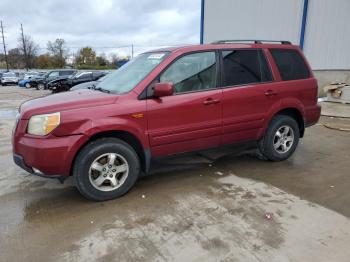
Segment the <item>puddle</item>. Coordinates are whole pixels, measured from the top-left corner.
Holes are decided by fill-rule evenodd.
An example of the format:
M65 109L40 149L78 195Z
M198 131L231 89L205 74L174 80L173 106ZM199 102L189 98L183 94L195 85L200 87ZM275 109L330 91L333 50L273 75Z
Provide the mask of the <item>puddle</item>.
M17 110L10 109L8 110L0 110L0 119L14 119L16 117L17 111Z

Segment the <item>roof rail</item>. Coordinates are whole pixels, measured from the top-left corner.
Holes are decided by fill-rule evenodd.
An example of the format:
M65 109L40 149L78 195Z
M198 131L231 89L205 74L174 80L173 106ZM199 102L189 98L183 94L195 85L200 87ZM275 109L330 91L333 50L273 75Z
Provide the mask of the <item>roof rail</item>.
M256 44L262 44L263 42L272 43L280 43L284 45L289 45L293 44L289 41L281 40L280 41L274 40L220 40L218 41L212 42L212 44L228 44L233 43L248 42L252 42Z

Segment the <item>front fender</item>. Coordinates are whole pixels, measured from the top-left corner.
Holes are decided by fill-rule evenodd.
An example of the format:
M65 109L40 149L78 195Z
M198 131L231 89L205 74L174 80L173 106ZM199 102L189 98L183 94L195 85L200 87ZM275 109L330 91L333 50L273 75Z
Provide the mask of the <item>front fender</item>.
M149 148L149 143L147 134L145 132L146 128L146 124L145 120L138 121L134 121L125 117L107 117L105 118L92 120L92 127L84 133L89 137L91 137L99 133L113 131L122 131L127 132L131 134L139 140L142 145L145 149Z

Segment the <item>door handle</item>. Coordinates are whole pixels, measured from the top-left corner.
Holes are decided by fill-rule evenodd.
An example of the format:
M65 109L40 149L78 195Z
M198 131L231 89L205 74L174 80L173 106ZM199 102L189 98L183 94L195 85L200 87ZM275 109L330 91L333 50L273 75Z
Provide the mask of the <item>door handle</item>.
M264 92L265 96L273 96L278 95L276 94L278 93L273 90L267 90L266 92L265 90L265 94Z
M220 102L221 101L216 99L210 98L206 99L203 103L205 105L207 105L216 104Z

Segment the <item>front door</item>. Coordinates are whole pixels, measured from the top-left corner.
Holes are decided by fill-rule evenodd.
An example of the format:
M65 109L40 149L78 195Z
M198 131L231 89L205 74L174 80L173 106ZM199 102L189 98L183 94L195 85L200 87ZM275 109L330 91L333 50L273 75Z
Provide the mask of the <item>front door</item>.
M183 56L171 64L159 77L159 82L170 82L174 84L175 93L171 96L159 98L149 98L147 101L147 108L148 130L152 156L161 156L203 149L218 146L220 143L222 127L222 90L217 88L217 71L216 52L201 52L199 53L194 53Z

